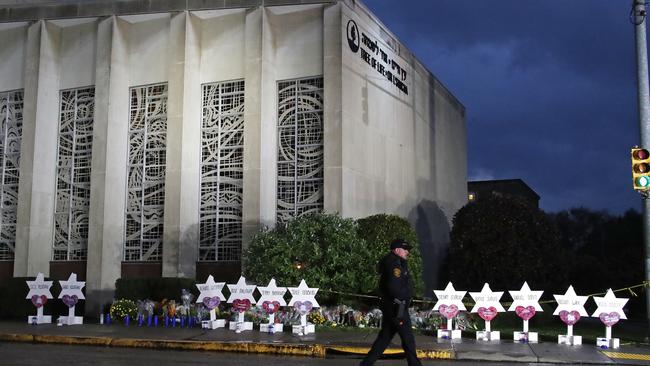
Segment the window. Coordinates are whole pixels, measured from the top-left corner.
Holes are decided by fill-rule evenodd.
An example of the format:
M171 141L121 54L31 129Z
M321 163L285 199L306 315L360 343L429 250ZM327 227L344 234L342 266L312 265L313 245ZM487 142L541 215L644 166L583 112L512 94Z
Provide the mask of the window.
M127 170L128 182L127 190L126 225L124 256L124 261L162 261L162 253L166 159L167 97L167 83L130 88L130 99L129 140Z
M1 168L0 185L0 260L13 260L15 253L16 224L18 200L19 166L23 116L23 91L0 92L0 164Z
M322 77L282 81L278 83L278 153L277 170L278 174L277 189L277 222L281 223L303 214L322 210L323 206L324 175L323 144L323 81Z
M94 87L63 90L60 96L60 113L58 137L57 179L54 218L54 231L53 260L85 260L87 256L88 226L90 197L90 179L92 150L94 107Z
M199 261L228 261L241 260L242 228L243 165L244 129L244 80L205 84L202 86L201 171Z

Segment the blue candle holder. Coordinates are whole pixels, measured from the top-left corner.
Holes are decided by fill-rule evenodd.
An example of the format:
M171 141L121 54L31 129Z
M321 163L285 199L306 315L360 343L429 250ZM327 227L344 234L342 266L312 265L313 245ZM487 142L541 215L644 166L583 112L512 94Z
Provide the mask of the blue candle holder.
M185 321L184 323L185 318L181 316L180 319L180 327L183 328L184 326Z
M111 319L110 314L106 314L105 319L105 324L110 325L111 323Z
M143 323L143 315L139 314L141 315L138 315L138 326L140 326L141 327Z
M152 317L153 316L149 315L147 317L147 326L150 327L152 323Z
M175 316L171 318L172 322L172 327L175 328L176 320L176 316Z
M125 317L125 325L128 326L129 326L130 320L130 318L128 314Z
M158 325L158 316L156 316L153 318L154 322L154 327L157 327Z
M164 327L168 327L169 323L169 318L166 314L164 317Z

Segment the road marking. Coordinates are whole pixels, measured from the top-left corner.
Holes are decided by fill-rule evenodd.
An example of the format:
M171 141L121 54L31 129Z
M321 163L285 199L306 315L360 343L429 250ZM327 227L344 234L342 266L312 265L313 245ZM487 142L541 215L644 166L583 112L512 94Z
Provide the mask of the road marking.
M606 356L611 358L622 359L637 360L650 361L650 354L646 354L626 353L619 352L605 351L600 351Z

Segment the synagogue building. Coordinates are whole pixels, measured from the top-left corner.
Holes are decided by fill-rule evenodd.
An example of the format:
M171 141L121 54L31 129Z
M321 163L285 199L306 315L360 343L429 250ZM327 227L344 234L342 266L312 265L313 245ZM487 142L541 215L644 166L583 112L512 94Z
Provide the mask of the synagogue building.
M65 279L74 271L86 284L87 311L112 299L116 278L187 277L204 281L209 274L222 281L236 279L241 271L242 255L254 233L306 213L324 211L354 218L389 212L407 218L418 232L428 288L436 284L437 271L447 249L452 216L467 202L467 174L465 108L362 2L353 0L164 0L111 1L107 0L0 0L0 283L12 277L34 276L40 272L56 280Z

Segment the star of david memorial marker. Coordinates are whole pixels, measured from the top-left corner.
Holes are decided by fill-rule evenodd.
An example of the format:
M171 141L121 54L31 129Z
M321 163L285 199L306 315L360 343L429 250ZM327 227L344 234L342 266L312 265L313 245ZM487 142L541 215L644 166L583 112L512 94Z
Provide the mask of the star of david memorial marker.
M77 281L77 277L76 273L71 273L67 281L61 280L59 282L62 290L58 297L69 309L68 316L59 316L59 324L74 325L78 325L83 324L83 316L75 316L75 307L79 300L84 300L85 296L81 291L85 285L85 281Z
M29 291L26 298L30 300L37 310L37 315L28 316L27 321L30 324L47 324L51 323L51 316L43 314L43 309L48 300L53 298L53 297L50 291L53 281L45 281L43 273L38 273L38 274L34 281L26 281Z
M606 337L597 337L597 346L603 348L620 348L620 338L612 338L612 327L621 319L627 319L622 307L627 303L628 299L626 298L617 298L610 287L604 297L592 297L598 307L591 317L598 317L606 327Z
M236 284L227 284L228 288L230 291L230 295L226 303L232 304L232 310L238 313L238 318L236 322L229 322L229 330L235 330L238 334L242 331L253 329L253 322L246 322L244 319L244 313L251 308L252 305L256 303L253 293L255 291L256 285L247 285L243 276L241 276Z
M567 334L562 335L558 335L558 344L575 345L582 345L582 336L573 334L573 326L579 321L582 316L588 316L584 306L589 296L578 296L572 286L569 287L564 295L556 294L553 295L558 305L553 314L554 315L559 315L561 320L567 325Z
M320 307L315 298L316 293L318 292L318 288L309 288L303 278L298 287L289 287L288 289L292 296L288 306L293 306L296 311L300 314L301 324L292 326L292 333L299 335L306 335L311 333L315 333L315 328L314 324L308 323L306 318L308 313L314 308Z
M223 295L222 290L225 285L225 282L215 283L212 275L209 275L205 283L197 283L196 286L200 292L196 302L201 303L209 310L210 316L210 320L202 321L202 328L209 329L215 329L225 327L225 319L216 319L216 312L215 310L221 302L225 300L225 296Z
M508 310L509 311L514 311L523 321L523 328L521 332L513 332L513 340L516 342L527 342L538 343L538 332L529 332L529 320L538 312L543 311L541 306L539 305L539 301L544 291L532 291L526 281L524 283L519 291L509 291L509 293L514 300Z
M437 329L437 338L450 339L461 339L461 330L453 330L453 320L461 310L466 310L466 309L462 301L467 291L456 291L450 281L444 290L434 290L434 293L438 300L432 310L437 311L444 317L447 319L447 329Z
M481 291L482 292L470 292L470 295L476 303L470 312L477 313L485 322L485 331L476 331L476 339L479 340L489 341L500 340L500 331L491 331L490 321L498 315L498 312L505 312L505 310L499 301L503 294L503 292L493 292L490 288L488 283L485 283Z
M260 332L274 333L283 331L283 324L279 323L275 324L275 314L282 306L286 306L286 301L283 299L287 289L286 287L277 287L275 279L271 279L268 285L265 287L258 286L257 288L261 295L257 302L257 306L261 308L269 317L269 323L260 323Z

